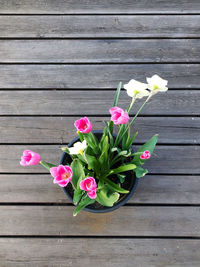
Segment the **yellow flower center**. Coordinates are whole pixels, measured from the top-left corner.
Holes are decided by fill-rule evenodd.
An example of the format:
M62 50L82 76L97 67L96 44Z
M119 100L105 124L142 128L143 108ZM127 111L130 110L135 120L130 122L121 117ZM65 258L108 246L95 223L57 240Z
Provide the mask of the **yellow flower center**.
M83 150L81 149L77 152L82 155L83 155Z
M67 172L63 174L62 177L63 180L67 180L70 176L70 173L67 173Z
M138 90L134 89L133 88L133 93L135 97L139 92Z
M160 88L156 85L153 85L153 90L159 89Z

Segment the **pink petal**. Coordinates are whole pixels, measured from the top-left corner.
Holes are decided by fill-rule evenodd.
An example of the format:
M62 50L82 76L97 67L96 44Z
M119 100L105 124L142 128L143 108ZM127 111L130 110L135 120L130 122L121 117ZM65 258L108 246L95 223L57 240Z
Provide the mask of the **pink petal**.
M87 193L88 195L91 199L95 199L97 197L96 193L96 189L94 190L92 190Z

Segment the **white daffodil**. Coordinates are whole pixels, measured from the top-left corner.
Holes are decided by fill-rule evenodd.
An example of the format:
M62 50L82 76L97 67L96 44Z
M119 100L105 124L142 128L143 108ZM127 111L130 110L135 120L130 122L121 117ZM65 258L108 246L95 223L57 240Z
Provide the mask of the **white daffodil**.
M124 89L128 90L127 91L127 93L130 97L135 98L141 98L146 96L150 96L148 95L150 94L148 90L146 90L148 87L148 85L144 83L142 83L133 79L129 81L129 83L124 85Z
M81 142L77 142L73 145L74 146L67 149L69 149L69 153L72 154L76 154L74 155L80 154L82 155L87 146L86 141L85 139L81 144Z
M150 78L146 78L146 79L148 83L148 89L152 91L153 94L154 92L154 94L160 91L163 92L165 92L169 89L165 86L167 86L168 81L163 79L157 75L154 75Z

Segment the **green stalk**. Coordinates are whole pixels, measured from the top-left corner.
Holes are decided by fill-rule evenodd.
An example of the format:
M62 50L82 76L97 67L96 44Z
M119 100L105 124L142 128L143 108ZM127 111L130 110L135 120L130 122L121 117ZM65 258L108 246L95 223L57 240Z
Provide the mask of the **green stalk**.
M127 110L128 115L135 101L135 98L133 97L129 107Z
M130 123L128 125L123 133L121 137L120 137L118 142L120 142L130 126L131 126L137 117L144 107L145 105L149 100L151 98L152 94L150 94L143 104L141 106Z
M153 94L150 94L143 104L141 106L139 109L130 123L129 126L131 126L137 117L144 107L147 102L148 102L152 95Z

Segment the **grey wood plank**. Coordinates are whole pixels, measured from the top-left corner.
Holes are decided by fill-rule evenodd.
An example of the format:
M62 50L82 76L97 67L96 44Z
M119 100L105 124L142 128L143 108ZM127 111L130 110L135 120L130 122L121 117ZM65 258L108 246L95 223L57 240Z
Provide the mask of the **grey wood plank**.
M109 108L112 106L115 93L115 91L99 91L92 90L84 91L73 90L55 91L16 91L11 90L9 91L0 91L0 115L71 115L75 116L92 115L109 115ZM140 114L151 115L199 115L199 104L200 90L170 90L166 93L160 93L152 97ZM127 94L125 89L121 93L118 105L122 108L126 109L132 99ZM136 112L144 100L140 100L135 103L136 104L132 110L132 114Z
M200 147L188 145L189 146L164 145L160 145L156 147L154 158L153 156L145 166L149 169L149 173L168 174L200 174L200 167L199 163L200 155ZM47 173L46 169L41 166L23 167L19 165L20 158L22 153L25 149L29 149L34 151L40 154L42 159L53 163L58 164L62 153L58 145L0 145L0 172L5 173Z
M102 239L58 238L53 239L45 238L31 238L27 239L23 238L8 238L10 239L0 238L1 261L2 265L8 267L25 267L29 266L46 267L74 266L72 267L87 266L95 266L99 267L103 266L108 267L114 266L119 267L123 266L130 267L134 266L151 267L171 266L194 267L199 267L200 263L200 257L199 253L200 240L182 240L177 238L176 240L162 239L121 239L114 238L110 239Z
M161 207L157 206L145 207L123 207L113 212L104 214L94 214L83 211L74 218L72 214L73 210L73 207L63 206L30 206L5 206L0 206L0 235L44 235L51 236L49 235L86 236L168 236L184 236L199 237L200 233L199 214L199 207Z
M180 38L196 37L200 37L200 28L199 30L200 19L200 15L170 15L164 16L154 15L136 15L138 16L130 15L114 15L106 16L102 15L98 16L93 15L87 16L76 15L70 16L19 16L21 15L13 16L4 16L0 16L0 37L3 38L77 38L107 38L112 37L116 38L129 37L137 38L162 37Z
M0 143L19 143L17 144L40 143L51 144L55 143L59 144L68 143L74 138L76 134L74 126L74 121L80 117L60 117L0 117ZM139 117L132 128L132 134L137 130L139 133L135 140L138 143L146 142L150 136L155 133L159 134L159 143L178 144L200 144L200 118L196 117L146 117ZM103 121L109 121L111 117L92 117L91 120L94 129L101 130L103 129L104 125Z
M0 40L0 62L7 63L85 63L121 63L119 62L128 63L163 62L167 63L174 62L200 62L200 42L198 39L178 40L125 40L116 40L105 39L101 40Z
M0 14L66 14L119 14L124 13L129 14L133 13L137 14L144 13L154 13L159 14L172 13L188 14L197 13L200 8L199 0L192 0L189 2L185 0L181 0L174 2L168 2L164 0L140 1L132 1L128 0L120 1L113 2L112 0L103 0L100 2L97 0L88 0L86 4L85 2L80 0L70 1L62 0L64 1L44 0L27 1L15 0L8 1L0 0L1 9Z
M171 175L148 175L140 180L137 189L133 196L128 203L133 204L200 204L200 198L199 194L200 188L200 176L180 175L175 176ZM60 187L54 184L51 176L44 174L40 175L28 174L13 175L5 174L1 174L0 177L1 182L0 193L0 203L70 203L70 202Z
M198 64L125 64L123 65L114 64L80 65L59 65L55 64L43 65L11 65L0 65L0 71L1 75L0 84L0 88L17 88L21 89L26 88L48 88L52 89L61 88L79 88L83 89L106 88L116 88L120 80L126 82L133 78L144 82L145 77L149 77L155 73L168 80L170 88L199 88L200 71L199 73L200 65Z

